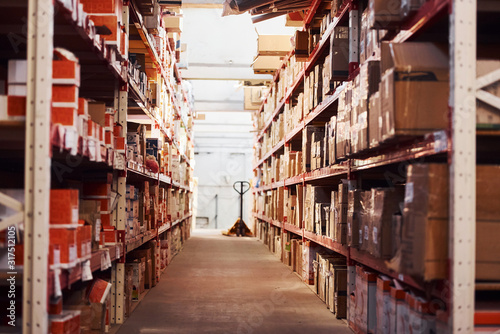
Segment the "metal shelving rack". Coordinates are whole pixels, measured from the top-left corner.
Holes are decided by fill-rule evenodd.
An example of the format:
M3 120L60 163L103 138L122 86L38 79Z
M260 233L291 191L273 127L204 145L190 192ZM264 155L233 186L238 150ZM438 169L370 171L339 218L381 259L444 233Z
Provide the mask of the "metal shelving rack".
M448 309L444 317L450 333L474 332L474 326L491 323L492 317L500 317L498 307L480 313L475 305L475 290L498 290L498 285L475 283L475 254L476 232L475 201L476 137L488 134L483 131L476 131L476 93L482 86L476 83L476 32L478 4L482 0L427 0L418 12L403 23L399 30L390 30L385 40L401 43L412 39L444 17L449 17L450 85L449 107L451 117L449 129L413 141L391 145L359 154L337 165L254 187L253 192L257 194L292 185L309 183L321 180L349 178L354 174L399 163L406 163L421 158L430 158L449 162L450 180L449 260L450 268L450 279L430 287L408 276L389 270L383 261L355 249L340 244L325 236L319 236L289 223L276 221L265 216L263 212L254 212L254 218L292 233L345 256L351 261L357 262L396 279L411 287L428 293L445 301ZM357 0L344 1L345 6L329 26L303 68L273 112L256 134L255 144L261 141L273 122L284 109L284 105L299 86L304 76L319 60L336 25L349 19L349 26L357 29ZM254 170L262 167L263 163L279 152L312 121L317 119L320 114L334 104L344 86L339 86L335 92L315 108L295 129L285 134L284 138L261 156L255 156ZM318 1L313 1L306 17L308 21L303 23L305 28L318 8ZM282 67L274 74L274 81L278 79L289 58L285 58ZM356 64L351 64L349 80L357 75ZM358 51L350 43L350 62L358 60L352 53ZM493 75L489 83L498 82L498 75ZM498 103L489 99L490 104L500 107ZM266 100L256 114L262 113Z
M26 0L18 2L0 1L3 17L14 11L16 15L22 13L28 18L26 24L26 58L28 62L26 122L0 121L0 140L5 148L22 152L24 166L25 204L0 193L0 203L14 210L15 214L0 222L0 232L10 226L24 222L24 249L23 270L17 268L16 278L23 281L22 333L46 333L48 329L48 301L58 289L64 290L82 279L82 270L78 264L73 270L49 271L49 204L51 184L51 171L61 158L78 158L82 168L90 167L97 170L113 171L113 187L120 194L125 194L128 177L150 182L191 196L192 185L178 183L168 175L148 172L143 166L131 165L123 153L102 147L103 162L94 161L78 146L78 150L68 150L63 140L64 130L51 125L52 73L53 45L64 47L76 54L82 66L82 73L100 75L104 78L102 86L96 85L101 93L87 91L85 95L100 94L95 98L104 100L116 110L115 120L123 127L123 133L127 133L127 116L130 105L129 95L135 100L154 125L161 127L170 144L179 148L179 144L172 131L155 118L144 98L128 77L126 65L127 56L122 57L114 47L108 45L102 40L93 39L74 19L62 0ZM111 324L121 324L125 320L124 307L125 260L127 253L152 239L158 239L160 235L180 224L191 221L192 212L181 212L161 226L129 240L125 240L126 204L124 195L119 197L113 223L118 231L120 242L101 249L91 255L89 261L92 272L101 270L101 258L107 254L112 262ZM182 119L180 105L188 99L183 89L182 101L178 101L174 86L183 82L174 63L175 82L171 82L154 49L149 44L149 35L141 24L145 44L159 71L167 83L177 119L181 119L187 133L188 145L193 145L193 134ZM129 18L136 16L134 2L124 1L122 27L129 33ZM190 159L184 152L182 158L192 170ZM22 31L21 27L10 26L14 33ZM21 319L21 307L17 306L17 316ZM189 115L194 114L190 108Z

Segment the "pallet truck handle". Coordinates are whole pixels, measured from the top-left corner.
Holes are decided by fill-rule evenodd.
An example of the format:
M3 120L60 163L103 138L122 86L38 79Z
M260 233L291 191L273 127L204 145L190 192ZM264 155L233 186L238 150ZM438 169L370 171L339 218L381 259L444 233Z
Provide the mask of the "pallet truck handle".
M249 191L250 189L250 183L246 181L237 181L233 184L233 188L238 194L242 195ZM243 190L245 184L246 185L249 187L245 190ZM236 186L238 184L240 184L240 189L237 189Z

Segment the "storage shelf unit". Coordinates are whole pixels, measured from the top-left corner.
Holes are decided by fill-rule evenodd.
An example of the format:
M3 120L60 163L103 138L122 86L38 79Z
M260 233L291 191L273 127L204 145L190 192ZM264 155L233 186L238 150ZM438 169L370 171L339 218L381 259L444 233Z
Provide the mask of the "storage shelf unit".
M254 169L257 182L253 189L255 207L253 216L258 226L268 226L261 229L257 227L257 232L271 235L270 227L280 228L278 235L281 241L283 262L287 257L283 243L290 240L289 233L303 241L308 241L346 257L351 273L348 291L353 291L354 265L361 265L378 274L389 276L403 286L440 304L441 311L437 312L438 332L472 332L474 325L479 332L483 324L498 330L500 326L498 315L500 300L488 304L487 311L481 311L482 297L474 297L474 291L496 291L499 282L475 281L475 188L475 155L480 163L499 163L495 157L499 153L492 149L496 144L495 138L500 134L496 125L476 128L475 91L476 67L476 13L482 12L477 21L478 29L498 31L498 6L480 1L427 0L399 22L392 22L384 26L386 33L378 35L382 42L400 43L411 42L434 42L444 44L448 40L450 73L449 126L410 136L398 136L338 159L335 163L305 172L295 170L295 176L284 170L292 163L286 152L302 151L302 163L306 153L303 149L303 131L309 125L324 126L337 112L348 82L354 82L360 78L359 32L361 25L361 10L366 9L371 1L313 1L303 22L305 32L316 18L316 24L325 16L329 6L339 5L335 16L321 25L322 33L313 46L309 45L309 56L306 62L292 61L296 50L290 52L274 75L274 81L259 110L255 112ZM390 184L406 182L406 168L409 164L422 163L448 163L450 179L449 239L441 242L448 243L447 278L426 282L420 277L403 274L389 268L387 259L377 258L369 253L306 229L302 210L299 224L287 221L286 193L304 191L307 185L330 187L332 191L342 180L351 187L364 180L375 183L370 188L379 187L382 181ZM324 63L336 27L349 27L349 74L315 106L293 127L288 127L292 113L285 110L288 103L291 110L300 101L299 94L305 94L305 78L314 71L316 65ZM379 54L366 55L364 62L381 60ZM498 50L498 39L490 38L488 47ZM266 108L270 99L275 99L275 109ZM272 207L267 217L263 205ZM351 328L356 332L364 332L351 323ZM489 83L498 83L498 78L491 77ZM291 80L286 69L295 73ZM276 91L281 84L281 99ZM285 84L279 83L284 77L288 78ZM282 221L269 218L283 216ZM266 243L271 242L266 237L262 237ZM466 237L467 246L461 244ZM474 143L477 139L477 151Z
M96 278L103 278L113 284L108 298L109 325L121 324L125 319L126 299L131 297L125 286L129 278L125 267L134 252L155 241L155 266L160 266L160 244L175 237L177 242L184 242L189 236L192 217L192 181L194 137L190 125L194 112L190 103L191 99L179 73L175 53L166 34L164 38L164 54L160 56L151 33L147 28L136 1L101 1L101 5L116 4L115 12L87 13L81 10L92 1L65 1L26 0L14 2L0 2L0 16L2 22L0 66L5 74L10 60L28 59L26 84L28 101L40 101L20 105L24 109L25 120L10 120L6 109L0 120L0 159L4 166L0 170L0 189L22 189L24 182L25 204L18 202L0 192L0 205L10 207L17 213L8 217L1 216L2 248L7 242L4 231L8 225L24 222L24 239L19 232L17 242L24 240L24 262L16 247L16 257L22 265L16 265L18 284L23 280L24 308L24 312L18 311L18 326L23 328L23 333L47 333L52 319L47 305L62 294L66 300L77 289L87 286L89 271ZM102 182L112 189L113 197L80 195L85 200L110 202L109 210L101 210L101 215L110 216L111 240L104 241L90 252L67 265L51 264L48 273L49 261L54 249L48 247L51 224L49 228L51 189L85 188L86 183ZM97 102L113 111L109 135L112 139L95 138L85 131L51 121L51 102L55 101L52 88L53 52L57 48L66 50L74 56L79 65L78 72L77 97ZM132 233L128 230L127 184L141 186L145 184L156 187L175 198L165 206L166 211L149 218L154 224L144 226L140 232ZM138 115L143 117L140 124L147 124L152 136L157 129L165 147L173 151L180 164L174 170L172 160L157 161L162 170L153 173L146 165L146 161L136 161L127 149L127 132L136 125ZM140 37L138 48L132 52L148 58L148 66L140 71L151 70L142 82L136 80L131 70L129 40L132 36L131 26ZM160 113L149 92L148 81L164 85L165 109ZM117 18L116 26L108 22L94 24L93 20L103 14ZM120 42L112 42L106 29L119 35ZM1 264L0 274L7 274L6 264ZM169 258L174 256L180 247L176 245ZM152 271L154 281L160 278ZM153 73L158 74L162 78L157 80ZM9 108L5 102L0 108ZM33 220L34 211L39 215ZM159 6L155 0L150 4ZM31 239L32 234L40 237Z

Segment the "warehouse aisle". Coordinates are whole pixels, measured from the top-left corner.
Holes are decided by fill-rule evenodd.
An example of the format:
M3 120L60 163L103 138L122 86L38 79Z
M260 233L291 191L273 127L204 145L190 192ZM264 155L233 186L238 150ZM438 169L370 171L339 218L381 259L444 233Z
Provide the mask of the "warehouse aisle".
M270 333L352 333L343 321L338 320L326 308L325 304L264 246L254 238L225 237L214 231L196 232L167 269L160 282L143 300L136 310L120 329L118 334L141 333L147 334L152 333Z

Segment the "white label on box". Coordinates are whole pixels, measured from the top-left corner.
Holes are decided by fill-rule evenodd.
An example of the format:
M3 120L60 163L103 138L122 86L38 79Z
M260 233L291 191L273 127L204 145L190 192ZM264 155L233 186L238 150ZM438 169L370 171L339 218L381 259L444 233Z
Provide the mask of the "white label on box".
M434 148L435 152L442 152L447 150L447 136L445 131L443 130L435 132L434 133Z
M72 224L78 224L79 216L79 211L78 206L77 208L73 208L72 211Z
M103 271L107 269L107 265L105 253L106 252L102 252L101 255L101 271Z
M414 186L413 182L410 182L406 184L405 191L405 203L411 203L413 202L414 192Z
M89 281L93 279L92 271L90 265L90 260L87 260L82 263L82 282Z
M404 281L404 275L403 274L399 274L398 277L398 278L400 281Z
M81 256L83 257L87 256L87 252L86 254L87 249L87 245L84 243L82 243L81 246Z
M373 242L376 244L378 244L378 231L377 227L374 227L373 230Z
M60 278L61 270L59 269L55 269L54 272L54 297L58 298L58 297L62 296L61 286L60 282Z
M92 254L92 245L91 241L88 241L87 244L87 254L90 255Z
M363 240L363 232L361 228L359 231L359 244L362 244Z
M117 244L116 247L116 259L120 259L121 256L120 251L120 245Z
M101 221L100 219L96 219L95 228L95 241L99 242L100 240Z
M112 266L111 261L109 250L110 249L106 249L105 253L107 268L110 268Z
M53 251L53 264L55 265L59 265L60 263L60 249L56 248L54 248Z
M69 248L69 262L71 263L75 262L78 258L77 253L77 249L76 245L70 245Z
M365 226L364 229L365 240L369 240L369 235L368 226Z

